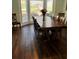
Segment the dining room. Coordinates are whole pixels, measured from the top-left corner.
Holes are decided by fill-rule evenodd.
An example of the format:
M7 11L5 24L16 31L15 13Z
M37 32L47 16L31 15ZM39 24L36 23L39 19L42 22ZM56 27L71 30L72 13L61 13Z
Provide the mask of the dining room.
M15 0L12 0L13 5L12 6L12 11L13 9L12 14L12 59L67 59L67 0L23 0L19 1Z

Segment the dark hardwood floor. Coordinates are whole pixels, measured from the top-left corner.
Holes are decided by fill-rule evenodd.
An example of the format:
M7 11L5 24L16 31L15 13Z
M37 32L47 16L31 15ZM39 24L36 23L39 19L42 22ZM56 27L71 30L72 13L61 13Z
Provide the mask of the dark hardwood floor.
M41 43L41 44L38 42L35 36L34 31L33 25L27 25L29 26L25 26L21 28L14 28L12 32L12 59L67 59L67 42L66 33L64 33L68 31L67 30L63 30L62 33L63 33L62 37L63 38L59 40L55 40L52 42L47 42L50 44L45 43ZM39 40L42 39L40 36ZM46 39L45 37L44 39Z

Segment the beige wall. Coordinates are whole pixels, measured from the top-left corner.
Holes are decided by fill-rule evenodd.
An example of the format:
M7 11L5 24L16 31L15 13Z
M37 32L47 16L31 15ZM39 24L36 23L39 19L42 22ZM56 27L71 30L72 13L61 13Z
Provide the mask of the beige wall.
M16 13L17 19L17 21L21 22L21 16L20 7L19 2L20 4L20 0L12 0L12 13Z
M54 5L54 14L56 15L60 12L66 12L65 7L66 9L66 4L67 0L54 0L55 4Z

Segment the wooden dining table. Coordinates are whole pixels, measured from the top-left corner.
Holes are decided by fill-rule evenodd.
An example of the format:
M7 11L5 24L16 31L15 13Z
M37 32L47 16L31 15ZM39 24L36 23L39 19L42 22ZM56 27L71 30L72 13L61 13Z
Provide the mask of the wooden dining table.
M39 45L39 47L44 46L42 47L51 45L52 47L53 43L53 42L57 42L55 41L53 41L58 39L61 38L61 29L63 28L67 28L67 24L62 23L57 21L56 19L52 19L51 17L47 16L46 15L44 22L43 20L43 16L42 15L40 16L33 16L35 17L37 22L39 25L42 30L43 28L42 33L43 31L44 35L39 37L44 37L42 39L38 39ZM58 32L57 34L58 30L60 32L59 36L57 36ZM40 53L42 49L43 48L40 48ZM53 34L50 34L50 30L52 33ZM55 31L53 31L54 28ZM56 29L57 29L57 30L56 31ZM57 44L58 44L59 43L57 43ZM47 48L46 47L46 49L47 49ZM46 51L46 50L45 49L45 51Z
M55 19L51 19L51 17L47 16L45 17L45 21L43 21L43 16L36 16L37 22L40 26L42 29L47 29L58 28L62 28L60 29L65 28L67 28L67 24L62 23L64 22L59 22Z
M54 40L63 38L62 37L62 31L63 29L67 29L67 24L65 24L62 22L57 21L57 20L52 18L48 16L46 16L44 22L43 20L43 16L38 16L34 17L36 18L38 24L39 24L41 30L42 28L42 31L47 39L47 41L52 42Z

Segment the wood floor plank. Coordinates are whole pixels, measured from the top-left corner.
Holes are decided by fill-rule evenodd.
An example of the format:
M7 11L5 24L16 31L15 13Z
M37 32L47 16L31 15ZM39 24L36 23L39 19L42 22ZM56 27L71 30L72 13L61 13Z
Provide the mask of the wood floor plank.
M29 26L25 26L21 28L14 28L16 29L12 31L12 59L67 59L67 40L62 40L64 39L59 40L55 40L53 43L49 44L41 45L39 47L39 43L35 40L38 40L35 38L33 25L27 25ZM44 39L46 39L45 37Z

